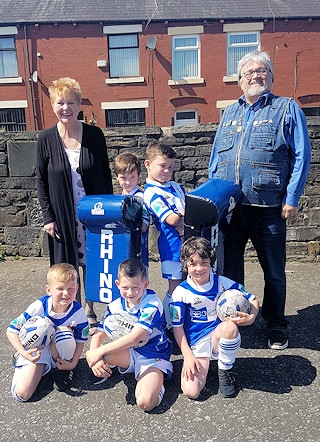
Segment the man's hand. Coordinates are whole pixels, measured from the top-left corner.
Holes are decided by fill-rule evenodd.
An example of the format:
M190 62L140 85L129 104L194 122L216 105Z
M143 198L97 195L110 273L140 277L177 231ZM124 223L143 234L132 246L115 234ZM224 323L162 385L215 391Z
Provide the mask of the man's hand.
M298 207L295 207L287 204L283 204L282 207L281 213L281 217L284 219L293 220L297 217L298 213Z

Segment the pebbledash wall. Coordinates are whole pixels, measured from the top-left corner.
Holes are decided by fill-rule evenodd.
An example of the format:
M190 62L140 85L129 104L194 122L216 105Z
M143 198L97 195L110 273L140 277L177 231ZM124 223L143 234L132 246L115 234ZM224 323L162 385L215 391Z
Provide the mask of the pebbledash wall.
M0 133L0 256L14 256L33 257L48 256L46 235L43 229L42 215L37 197L36 179L35 172L37 132L22 132L18 133ZM144 127L113 129L104 129L111 169L113 170L113 161L116 155L125 150L135 151L142 163L141 185L145 182L146 172L143 164L145 149L150 139L160 139L169 144L175 149L178 155L174 171L174 180L184 185L188 192L207 180L207 169L213 140L218 125L211 123L191 126L162 128L158 127ZM304 193L300 201L299 216L295 223L288 223L287 240L287 252L288 260L296 259L320 262L320 117L308 118L309 133L312 144L312 162ZM150 254L152 259L157 259L155 228L151 228ZM250 245L247 249L247 258L255 258L255 252ZM119 188L114 181L115 193L119 193Z

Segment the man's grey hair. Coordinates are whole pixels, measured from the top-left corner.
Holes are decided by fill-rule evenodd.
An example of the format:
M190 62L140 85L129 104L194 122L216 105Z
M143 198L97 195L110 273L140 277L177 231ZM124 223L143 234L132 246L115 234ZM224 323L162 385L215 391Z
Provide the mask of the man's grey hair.
M238 63L237 71L238 79L238 83L240 86L241 74L242 70L245 65L251 61L263 63L266 68L268 69L271 74L272 82L273 84L274 76L274 69L273 64L268 53L263 51L255 50L251 52L250 52L243 56L239 62Z

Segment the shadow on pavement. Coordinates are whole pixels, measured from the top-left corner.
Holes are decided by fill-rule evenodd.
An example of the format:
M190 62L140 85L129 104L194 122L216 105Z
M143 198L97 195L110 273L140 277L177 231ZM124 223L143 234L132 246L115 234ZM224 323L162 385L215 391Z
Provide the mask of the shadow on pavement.
M274 352L270 351L271 357L255 357L237 358L233 370L236 374L236 378L240 389L259 390L276 394L284 394L290 392L293 386L306 386L311 384L316 377L316 369L307 358L297 355L280 354L274 357ZM301 348L320 351L320 305L313 305L298 311L297 315L288 316L289 324L289 342L290 348ZM123 382L127 388L126 400L128 405L135 405L135 400L134 392L136 383L133 374L120 375L116 367L113 371L113 375L106 381L98 385L93 385L92 373L87 364L85 358L81 358L75 370L74 376L73 387L65 393L71 396L84 396L88 391L112 389L116 384ZM241 327L242 349L267 349L267 337L265 323L259 314L255 323L248 327ZM175 402L181 393L180 384L180 376L182 364L181 356L172 359L174 370L171 380L165 382L166 393L161 405L149 413L161 414L167 411ZM218 395L217 361L211 361L206 386L197 401L201 402L205 401L211 396ZM29 402L39 401L53 390L54 372L52 371L43 377L36 392Z
M278 394L290 393L292 386L308 386L316 379L316 369L306 357L282 354L275 357L257 358L253 357L243 358L237 358L233 369L240 390L255 390ZM120 375L117 369L114 369L111 378L99 385L92 384L91 372L85 359L81 359L75 371L73 387L64 393L73 396L82 396L93 390L110 390L121 381L127 386L126 401L128 405L135 405L135 390L136 382L133 374ZM174 371L171 380L165 381L166 392L162 403L149 413L153 414L162 414L172 407L181 393L180 384L180 376L182 364L182 359L173 360ZM211 361L206 386L196 402L205 402L209 397L218 395L217 361ZM50 372L42 379L36 392L29 402L35 402L39 401L53 390L54 375Z
M282 354L278 356L270 358L237 358L234 368L237 380L241 389L260 390L266 392L277 394L283 394L288 393L292 390L292 386L306 386L311 384L316 378L317 370L306 357L295 355L286 355Z
M301 348L320 351L320 303L297 311L296 315L287 316L289 323L288 329L289 339L289 348ZM248 349L260 349L267 348L267 333L265 321L261 318L260 311L255 321L251 326L245 327L241 327L240 331L242 339L241 347Z

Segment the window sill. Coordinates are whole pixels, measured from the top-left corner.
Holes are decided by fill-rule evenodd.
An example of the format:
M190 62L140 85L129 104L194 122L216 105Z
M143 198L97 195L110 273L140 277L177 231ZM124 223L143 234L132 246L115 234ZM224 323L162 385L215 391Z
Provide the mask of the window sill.
M121 77L117 78L106 78L106 84L115 84L132 83L140 83L145 81L144 77Z
M202 78L193 78L189 77L191 78L184 78L177 80L168 80L168 85L171 86L175 85L192 84L202 84L204 83L204 79Z
M3 77L1 78L0 79L0 84L13 83L21 83L23 82L22 77Z
M237 75L233 75L231 76L224 76L223 78L223 82L226 83L234 82L238 82L238 78Z

